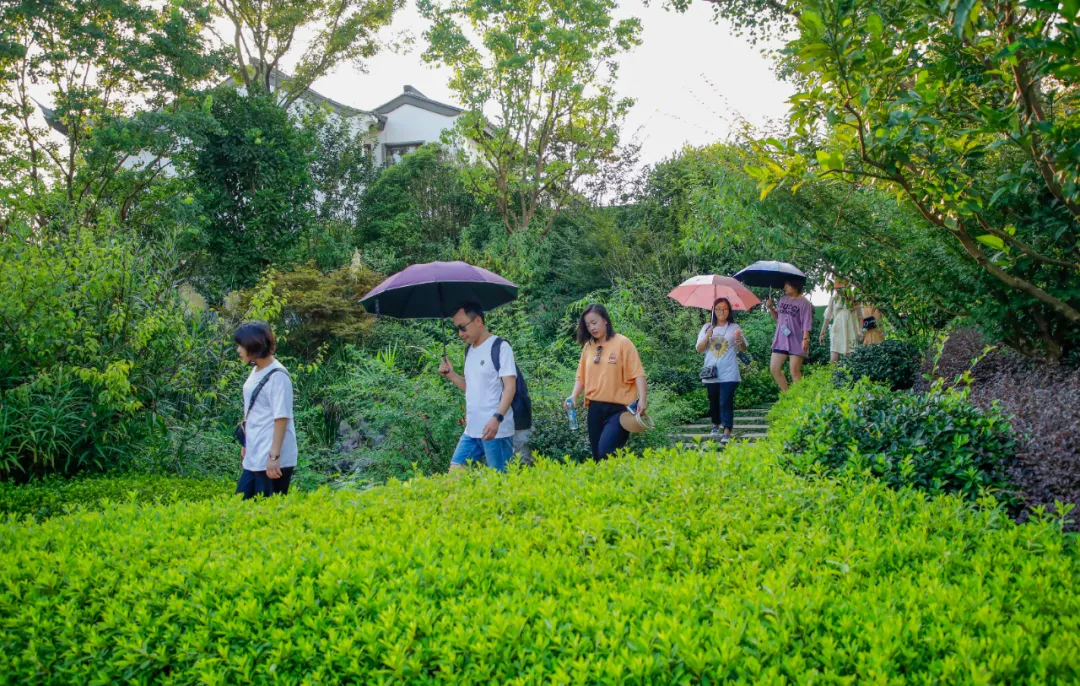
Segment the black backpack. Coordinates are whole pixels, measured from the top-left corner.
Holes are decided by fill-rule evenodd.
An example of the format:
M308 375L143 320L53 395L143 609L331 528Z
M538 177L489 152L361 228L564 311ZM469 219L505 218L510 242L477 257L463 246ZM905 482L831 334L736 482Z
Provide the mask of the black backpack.
M520 365L518 364L516 378L516 391L511 404L515 425L515 431L527 430L532 428L532 410L531 401L527 387ZM497 373L500 371L500 360L501 346L505 341L499 337L495 337L491 350L491 357L492 363ZM465 357L467 358L470 346L466 344Z

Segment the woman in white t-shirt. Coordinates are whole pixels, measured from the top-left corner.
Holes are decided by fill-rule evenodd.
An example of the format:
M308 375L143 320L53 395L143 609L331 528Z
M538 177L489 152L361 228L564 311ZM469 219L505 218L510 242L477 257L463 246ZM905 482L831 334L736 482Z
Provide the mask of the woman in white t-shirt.
M242 325L233 336L242 362L254 366L243 387L243 408L245 415L245 446L241 448L242 470L236 490L247 499L259 494L266 496L287 493L298 454L293 417L293 388L287 370L274 356L276 340L270 326L266 322L254 321Z
M722 444L730 441L734 418L734 396L741 379L737 357L737 353L746 350L746 343L741 328L734 321L734 316L730 301L726 298L719 298L714 302L712 320L703 326L697 341L697 352L706 354L701 377L708 391L711 419L713 424L712 435L719 435L723 427Z

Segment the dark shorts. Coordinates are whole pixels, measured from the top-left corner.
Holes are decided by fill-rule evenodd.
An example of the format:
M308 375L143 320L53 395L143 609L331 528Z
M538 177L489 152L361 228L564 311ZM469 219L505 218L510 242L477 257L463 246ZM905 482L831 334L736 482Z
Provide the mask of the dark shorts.
M277 479L270 479L265 471L255 471L243 470L237 484L236 493L243 494L243 499L249 499L259 495L266 497L279 494L283 495L287 494L293 472L295 467L281 467L282 476Z
M772 353L786 355L794 357L805 358L806 355L799 353L791 353L787 351L775 349L772 349Z

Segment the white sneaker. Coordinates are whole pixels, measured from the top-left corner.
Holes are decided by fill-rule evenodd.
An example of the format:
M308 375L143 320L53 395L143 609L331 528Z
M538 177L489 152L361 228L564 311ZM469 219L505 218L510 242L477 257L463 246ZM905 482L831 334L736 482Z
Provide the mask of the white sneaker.
M731 440L731 435L728 433L724 433L720 440L721 444L725 444L729 443L732 439Z
M719 426L713 426L712 430L710 435L715 436L719 435L721 432L721 430Z

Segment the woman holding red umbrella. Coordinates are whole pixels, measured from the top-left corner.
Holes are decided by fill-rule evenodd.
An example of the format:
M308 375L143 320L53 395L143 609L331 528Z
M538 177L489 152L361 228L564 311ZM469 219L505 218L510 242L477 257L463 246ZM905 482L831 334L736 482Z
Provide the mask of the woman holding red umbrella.
M712 320L702 328L697 341L697 352L706 354L701 374L701 378L708 392L713 435L719 435L722 425L723 431L721 443L730 442L734 419L734 396L741 379L737 353L746 350L746 342L741 329L735 322L731 302L726 298L721 297L714 302Z

